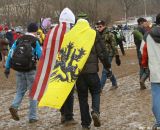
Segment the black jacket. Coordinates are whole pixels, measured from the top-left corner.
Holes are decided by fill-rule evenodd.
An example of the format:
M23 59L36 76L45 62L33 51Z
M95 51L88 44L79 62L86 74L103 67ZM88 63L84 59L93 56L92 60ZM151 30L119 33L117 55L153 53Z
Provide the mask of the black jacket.
M81 73L94 73L98 72L99 69L98 64L98 59L100 59L100 60L105 68L105 69L109 69L111 66L108 60L108 56L106 48L104 42L102 41L100 36L98 32L96 35L96 37L95 42L93 46L90 54L84 67Z

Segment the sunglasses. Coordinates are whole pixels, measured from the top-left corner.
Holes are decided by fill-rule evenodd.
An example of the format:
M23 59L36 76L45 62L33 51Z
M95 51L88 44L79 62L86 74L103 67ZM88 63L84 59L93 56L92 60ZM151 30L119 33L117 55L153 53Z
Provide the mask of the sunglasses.
M97 26L96 29L102 28L104 26L101 25L99 26Z

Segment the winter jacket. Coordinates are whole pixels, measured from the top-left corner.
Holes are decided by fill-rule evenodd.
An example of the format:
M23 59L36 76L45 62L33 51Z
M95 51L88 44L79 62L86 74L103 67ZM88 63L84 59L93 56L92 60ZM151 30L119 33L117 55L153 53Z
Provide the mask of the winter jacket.
M117 46L120 42L121 44L124 40L125 43L125 38L123 34L122 30L113 30L112 32L114 35L116 42Z
M10 49L14 41L12 31L8 31L7 33L6 31L6 38L8 39L9 43L9 45Z
M139 31L136 29L132 32L134 39L135 44L138 48L139 49L140 49L140 45L143 38L143 34Z
M81 73L97 73L99 69L98 64L98 59L100 59L100 60L104 66L106 68L104 69L109 69L111 65L110 64L108 61L108 54L104 43L101 39L101 35L100 37L99 33L96 34L95 42L93 46L90 54L84 67Z
M0 54L2 52L6 57L7 52L6 54L6 50L8 53L8 47L9 43L8 39L7 39L5 34L0 32Z
M137 50L140 50L141 45L143 38L144 35L146 31L143 27L139 26L132 32L134 33L132 33L134 38L134 42L136 46Z
M10 69L10 61L13 55L13 53L16 48L16 46L18 39L17 39L12 46L9 52L8 57L6 61L6 69ZM35 55L35 53L37 57L40 58L42 53L42 50L40 46L39 40L37 38L36 43L36 45L34 49L33 50L32 54ZM34 37L36 36L32 35L34 34L28 33L25 35L24 36L28 35Z
M160 83L160 53L159 55L160 49L160 26L156 25L158 26L155 26L147 36L145 40L143 41L146 41L142 43L142 53L141 51L142 55L142 66L145 67L149 67L150 71L150 78L151 82L158 83Z
M42 30L42 29L39 28L37 32L37 36L39 40L41 45L43 45L44 39L45 39L45 35Z
M16 32L12 31L13 35L13 40L15 41L16 40L22 36L23 36L23 34Z
M113 34L106 29L104 29L104 31L100 33L102 39L105 44L107 51L109 56L114 56L119 55L118 52L116 41L114 35L115 34Z

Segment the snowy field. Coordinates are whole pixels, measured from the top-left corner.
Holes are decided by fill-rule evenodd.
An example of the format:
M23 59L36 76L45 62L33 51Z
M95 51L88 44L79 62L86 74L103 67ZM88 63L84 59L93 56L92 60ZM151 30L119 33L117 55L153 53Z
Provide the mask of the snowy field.
M122 64L120 67L117 67L113 60L113 70L117 78L119 87L117 90L109 91L110 86L111 88L111 84L108 80L105 87L101 95L101 118L102 126L99 128L94 128L93 123L90 130L151 130L150 128L154 122L154 118L151 111L151 103L150 84L148 79L146 85L147 85L147 89L143 91L139 90L138 73L138 66L136 56L136 50L129 50L126 52L126 56L121 56ZM4 78L3 72L3 68L1 66L0 71L0 130L81 130L81 125L79 107L76 90L75 92L74 109L74 117L78 124L74 126L67 126L60 125L60 112L57 110L49 108L38 108L39 121L34 124L29 124L27 116L28 110L28 94L25 96L19 111L20 121L16 121L12 120L8 109L15 94L15 79L13 70L8 80ZM100 73L102 68L100 63ZM91 102L89 96L89 103Z

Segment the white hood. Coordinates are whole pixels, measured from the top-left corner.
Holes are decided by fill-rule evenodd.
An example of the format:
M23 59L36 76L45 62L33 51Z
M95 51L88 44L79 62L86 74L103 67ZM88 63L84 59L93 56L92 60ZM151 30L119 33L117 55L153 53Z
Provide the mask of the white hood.
M63 9L63 11L61 13L59 18L59 22L63 22L75 24L75 17L73 13L69 8L67 8Z

